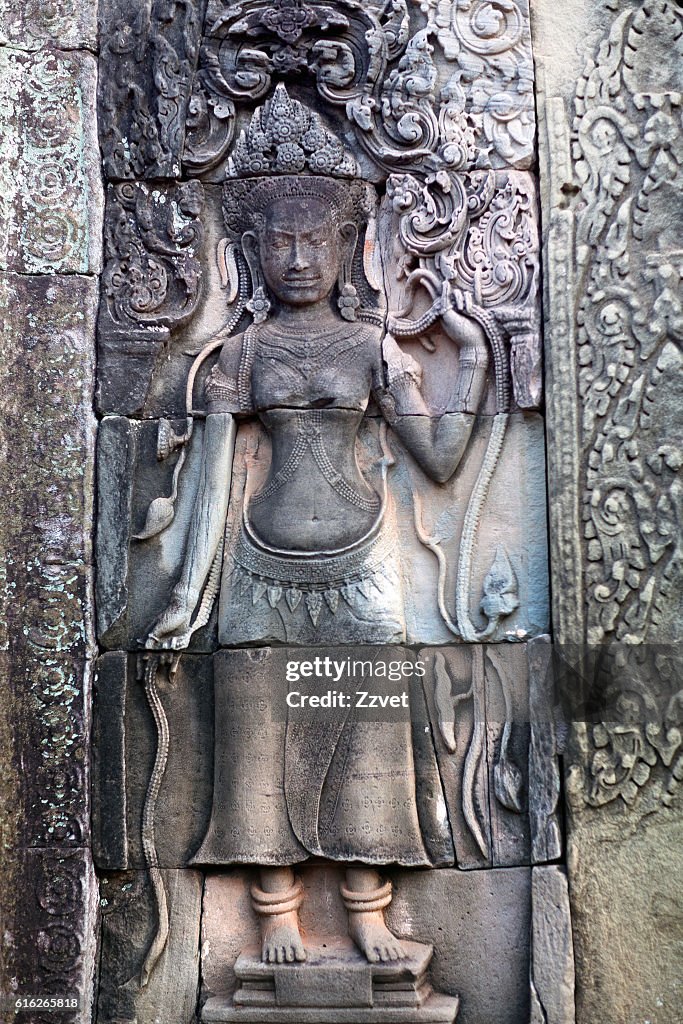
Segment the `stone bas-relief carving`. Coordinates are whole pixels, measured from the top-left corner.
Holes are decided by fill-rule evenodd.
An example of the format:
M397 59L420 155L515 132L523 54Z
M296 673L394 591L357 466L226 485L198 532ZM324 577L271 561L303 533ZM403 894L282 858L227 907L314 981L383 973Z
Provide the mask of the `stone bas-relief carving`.
M407 664L407 687L376 681L374 692L407 692L413 724L408 723L407 706L392 716L392 733L414 750L384 752L383 758L412 760L407 783L410 816L418 805L419 828L411 827L411 837L419 831L426 848L418 854L425 863L457 864L461 868L517 866L530 863L530 830L536 810L527 770L528 688L533 682L533 645L492 645L485 652L468 647L392 649L385 660ZM268 779L261 804L257 798L257 781L269 761L273 776L283 780L284 764L303 759L306 736L286 740L286 724L301 719L285 705L288 691L314 692L312 682L286 682L287 661L316 658L316 649L288 647L219 652L214 658L183 653L172 673L161 673L157 681L158 700L172 738L156 795L155 853L162 869L188 866L210 831L212 839L202 852L215 863L225 856L238 823L227 829L231 814L228 792L254 821L240 823L241 848L259 842L270 851L273 814L282 816L272 803ZM94 705L97 748L94 763L93 817L99 865L110 870L141 869L145 856L139 827L157 749L156 725L145 696L143 667L138 654L106 653L98 662ZM353 726L344 706L330 708L330 751ZM308 772L328 793L332 778L354 772L333 761L313 765ZM354 647L325 648L328 656L344 666L361 658ZM536 751L532 762L537 772L549 772L556 761L555 753ZM364 647L360 672L386 656L381 648ZM370 736L378 718L365 710L359 716L362 735ZM298 781L280 801L281 810L296 797ZM326 852L335 859L341 857L336 838ZM249 719L254 733L237 746ZM210 826L212 799L217 820ZM227 731L232 739L228 747L222 738ZM291 835L287 812L283 828ZM365 757L380 757L370 749ZM319 827L309 823L307 834Z
M461 993L458 1020L470 1024L483 1020L495 1024L515 1024L529 1019L528 981L530 910L530 869L514 868L491 872L460 872L449 868L435 872L398 871L394 873L395 895L387 916L397 933L409 932L422 942L433 943L435 952L430 971L432 984L439 992ZM230 1005L240 981L234 969L241 952L258 944L258 923L248 902L249 873L242 868L228 873L208 873L206 880L201 944L207 950L202 967L202 997L217 1007ZM332 866L311 866L300 869L306 897L301 909L302 923L307 934L313 933L320 949L339 949L339 936L344 926L345 910L337 892L339 869ZM372 1012L367 1007L337 1011L340 1019L361 1020ZM309 1007L289 1010L291 1021L315 1020L316 1009ZM265 1005L260 1011L263 1020L272 1020L273 1009ZM400 1020L395 1009L385 1010L387 1021ZM487 971L472 970L472 963L487 963ZM259 1008L253 1005L250 1011L258 1021ZM285 966L279 969L281 977L291 968Z
M99 104L105 171L110 178L179 178L182 168L191 175L219 168L237 139L246 105L262 102L280 76L303 82L318 92L321 102L339 110L357 140L358 156L368 172L378 164L433 165L435 154L453 170L477 167L531 167L535 129L528 1L440 0L359 4L346 0L320 5L301 1L255 0L228 5L219 0L154 5L150 12L140 12L136 6L113 0L101 12L103 46Z
M102 189L94 115L96 79L96 58L86 52L66 53L57 49L28 53L7 45L0 48L0 67L7 99L0 116L0 129L3 139L3 159L0 168L0 269L22 274L97 274L101 267L101 232Z
M94 378L94 324L98 299L96 282L84 276L1 274L0 279L0 373L3 397L1 482L4 501L0 540L0 652L2 764L2 867L0 888L3 922L3 966L0 988L2 1002L38 991L52 995L77 994L85 1005L92 997L96 953L97 889L90 848L88 744L89 728L88 686L94 643L90 625L91 547L95 423L91 406Z
M399 279L390 282L393 303L410 302L420 287L435 300L418 319L395 318L389 325L405 341L403 349L379 328L381 297L374 267L377 204L373 189L319 176L281 176L225 185L222 206L228 236L218 246L227 286L235 301L225 331L249 308L255 325L229 343L216 339L206 351L223 350L204 385L209 411L201 448L208 453L213 430L219 450L206 458L233 462L218 432L220 408L243 420L258 413L264 436L243 435L255 454L241 453L238 436L224 560L217 546L229 490L229 475L214 468L215 485L204 475L204 504L211 507L215 567L195 629L206 626L223 561L219 641L226 644L260 642L447 641L452 634L467 640L508 635L518 639L543 629L547 623L541 423L537 418L507 414L514 405L533 408L538 401L538 339L533 302L536 269L529 180L487 172L467 180L453 175L440 181L435 196L412 176L393 178L391 200L382 211L382 240L397 221L405 249ZM327 287L335 292L324 342L307 340L305 322L292 329L291 305L273 311L257 250L267 236L264 209L283 221L302 197L311 208L301 236L327 232L329 215L339 237ZM191 428L161 424L157 454L175 464L166 494L151 504L148 520L138 523L136 538L146 539L168 530L160 562L178 567L182 530L173 526L174 503L184 506L196 475L197 441ZM275 499L286 530L310 487L319 546L325 553L314 570L305 537L292 537L270 521ZM253 118L275 135L297 115L300 135L313 134L309 114L282 91ZM327 368L320 395L303 387L306 375L321 374L326 363L347 364L350 355L367 392L351 397L346 373ZM110 275L115 314L141 319L117 260ZM383 587L394 605L383 628L357 625ZM195 606L181 588L204 586L201 568L186 567L175 595L185 606L187 632ZM263 372L275 360L280 376L290 373L292 394L282 391L278 415ZM120 470L102 440L102 488ZM99 610L109 624L119 617L123 607L105 592ZM504 516L480 541L480 521L499 505ZM147 606L139 613L133 599L134 640L150 625ZM340 423L348 424L345 447L340 434L329 453L320 430L335 431ZM333 462L353 455L360 467L346 466L347 480L334 480ZM506 476L525 485L516 508L508 504ZM122 526L103 505L105 545ZM448 231L430 221L430 204L441 198ZM477 302L444 282L447 275L475 291ZM277 452L286 418L297 435ZM400 567L396 558L396 531L408 541ZM459 246L472 242L471 264L458 258ZM149 317L158 322L167 305L163 296ZM247 616L242 613L247 586L255 598ZM261 533L273 534L263 546L254 523L262 520ZM339 147L338 168L347 173L347 158ZM149 561L142 550L130 553L130 561ZM374 417L361 417L372 394ZM322 527L346 517L344 530ZM322 505L317 481L331 498ZM211 502L220 488L223 511ZM389 437L376 414L392 425ZM104 362L107 379L117 364ZM471 608L472 585L480 600ZM254 145L255 128L243 146ZM187 413L193 412L190 382ZM129 333L117 327L127 346Z
M201 273L200 251L203 240L201 217L203 205L202 187L196 182L188 182L170 189L153 188L143 183L125 183L109 188L105 221L105 271L103 277L103 294L106 298L98 320L98 353L99 357L97 405L100 413L121 412L133 415L141 411L148 392L153 371L171 331L187 323L196 310L200 293ZM120 372L122 360L128 369L124 377Z
M156 460L158 424L108 416L101 424L98 440L99 549L98 604L101 642L109 649L141 647L150 624L162 613L182 568L182 558L200 475L204 423L197 419L178 486L174 520L166 530L143 543L132 538L144 529L149 505L156 496L171 496L178 453L160 462ZM491 432L492 416L474 417L470 446L456 475L445 485L434 485L392 435L386 435L395 464L389 470L387 483L398 539L405 635L409 643L448 643L452 636L439 611L439 562L432 547L422 543L416 531L416 494L426 493L419 524L425 539L437 538L445 557L444 600L451 617L455 615L455 589L459 544L467 508L461 497L472 493ZM510 419L501 458L492 482L472 563L473 593L483 600L485 582L502 543L517 583L518 607L501 620L491 639L521 638L546 627L548 614L546 552L543 543L526 548L528 537L541 538L545 527L542 419L537 415L513 414ZM265 481L270 463L270 444L264 428L253 418L239 426L227 518L226 549L237 546L247 475L251 486L258 487ZM267 593L256 588L260 622L252 622L251 612L239 622L243 638L282 643L286 638L280 611L289 610L284 593L276 609L270 607ZM357 456L362 471L371 475L383 458L381 419L367 416L361 423ZM217 646L218 599L206 625L194 631L189 649L209 652ZM305 601L299 614L313 640L318 636ZM169 428L180 436L186 429L186 420L172 419ZM477 623L486 621L473 598L472 611ZM329 619L333 613L325 601L318 621ZM368 600L361 594L355 596L360 610Z
M529 863L527 662L464 644L532 636L547 629L537 240L528 95L528 18L520 5L368 5L254 1L231 5L208 3L203 24L196 5L158 5L132 22L125 11L104 10L117 27L103 47L103 68L122 57L100 89L105 170L119 181L109 189L100 342L99 407L107 414L100 435L99 612L101 640L108 646L142 647L135 698L121 680L126 653L103 658L98 685L96 831L103 865L114 871L147 868L146 951L135 958L141 1001L166 960L174 929L169 871L251 865L248 905L261 935L234 962L240 986L231 999L206 1002L204 1020L454 1020L459 1011L456 977L433 993L427 971L438 971L429 934L389 923L396 867L501 866ZM365 721L336 708L322 721L280 709L285 651L357 651L374 664L383 652L414 665L406 643L459 643L461 650L426 654L428 685L410 684L404 718ZM304 891L298 864L334 860L344 925L330 948L300 926ZM200 795L190 800L186 784L170 796L184 750ZM213 768L198 771L189 736L213 746ZM206 691L210 659L181 654L218 648L212 659L213 707ZM150 67L136 75L144 39L154 48ZM147 730L136 763L131 759L136 727ZM125 828L115 830L104 807L113 807ZM516 483L520 492L509 512L501 511Z
M680 128L681 56L681 14L679 4L654 2L626 4L616 19L609 5L600 13L598 38L567 81L558 71L563 62L550 38L548 20L539 16L540 48L546 73L544 104L548 129L544 144L550 217L547 237L548 277L549 367L552 377L574 382L566 391L568 405L550 409L550 429L557 432L557 448L568 453L551 479L563 517L553 534L575 547L557 556L582 564L588 581L577 607L568 607L575 588L558 588L558 610L566 642L665 643L677 639L681 597L680 557L675 539L680 532L674 495L679 467L680 433L671 413L680 399L681 286L680 281L681 139ZM576 39L583 31L581 15L574 13L567 18ZM579 437L579 450L569 438Z
M205 865L211 856L214 884L205 895L205 913L220 933L224 916L214 885L229 887L234 950L229 953L224 935L211 933L203 945L202 977L227 977L244 950L239 969L251 1006L259 922L249 891L257 877L253 871L215 875L216 868L233 852L272 849L276 832L293 834L284 806L293 806L292 816L310 813L315 801L297 801L307 780L320 779L326 805L336 780L342 779L343 800L359 819L363 843L419 817L408 831L430 857L463 868L529 864L526 816L526 655L523 646L495 645L485 654L478 646L393 652L399 658L426 662L426 674L410 681L411 725L402 712L395 722L378 724L376 713L360 712L356 725L347 709L306 720L296 709L286 725L285 691L314 692L311 681L285 682L289 659L313 659L321 647L222 652L217 658L215 773L212 659L182 654L175 674L159 677L159 699L172 742L156 796L154 841L169 906L169 942L188 970L177 983L192 988L194 943L183 945L192 923L184 916L174 925L174 888L191 861ZM139 829L155 759L157 729L138 678L140 669L136 655L106 654L98 665L94 726L100 737L106 727L109 735L95 769L94 823L101 865L130 872L117 877L126 888L138 938L126 952L125 927L117 923L117 900L111 901L119 952L106 979L106 992L115 992L122 971L132 980L124 996L130 1006L145 1006L162 991L155 967L148 986L136 995L140 971L155 932L156 915L151 888L140 872L146 857ZM361 962L348 943L342 864L335 868L322 889L306 884L309 868L302 863L295 869L305 883L300 915L309 966L338 975L342 957L350 957L359 972ZM476 972L463 983L463 1019L477 1019L477 1007L486 1006L491 1021L514 1021L526 995L527 947L504 939L509 952L501 954L500 971L517 985L517 995L477 990ZM398 908L391 904L387 912L403 941L434 942L436 954L429 973L437 991L460 992L462 971L445 968L438 930L430 934L428 921L439 912L454 919L448 898L432 894L433 906L416 932L414 909L404 913L399 882ZM353 740L342 772L338 755L327 768L322 754L301 773L289 770L327 723L328 749L340 729ZM488 872L471 876L475 895L457 928L476 918L483 942L492 942L478 887L493 885ZM401 789L413 810L397 813L386 791L390 754L394 773L404 771ZM218 1013L227 1013L232 998L222 982L208 982ZM360 769L379 759L385 769L380 779L364 776L358 793ZM498 912L517 936L508 892ZM506 753L501 752L506 703L513 711ZM350 648L324 649L329 656L346 662ZM352 649L364 658L378 659L378 648ZM454 938L447 958L466 956ZM323 965L325 943L338 959ZM117 703L126 711L114 714L111 698L123 692ZM378 748L383 734L397 749ZM448 812L446 831L439 809L445 802ZM330 900L335 904L334 921L327 921ZM345 998L362 999L353 985ZM516 786L504 788L500 781L517 778ZM272 997L263 995L264 1006L272 1011ZM526 897L515 913L527 913ZM160 964L169 964L167 945ZM456 887L466 902L468 888ZM299 730L286 742L286 729ZM213 820L208 824L214 788Z

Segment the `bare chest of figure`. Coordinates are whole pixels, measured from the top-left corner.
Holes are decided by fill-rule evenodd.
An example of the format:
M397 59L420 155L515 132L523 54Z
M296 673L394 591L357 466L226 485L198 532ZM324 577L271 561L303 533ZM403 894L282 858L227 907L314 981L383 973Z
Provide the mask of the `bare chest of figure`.
M363 411L367 407L372 383L372 332L366 325L340 322L313 324L302 327L281 327L276 322L260 328L251 357L251 389L253 405L257 412L279 407L315 408L336 407Z
M250 498L248 513L249 523L262 541L278 550L320 552L339 549L357 542L375 525L380 512L381 500L361 474L357 459L357 437L372 387L372 360L366 327L349 324L316 336L285 333L274 327L261 332L253 356L251 380L253 404L271 439L272 459L268 476L261 490Z

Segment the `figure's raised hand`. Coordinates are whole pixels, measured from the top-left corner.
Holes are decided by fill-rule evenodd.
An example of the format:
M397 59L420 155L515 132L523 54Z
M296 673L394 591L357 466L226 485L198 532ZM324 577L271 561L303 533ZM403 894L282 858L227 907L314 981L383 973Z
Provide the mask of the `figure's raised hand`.
M469 348L486 352L486 336L483 328L473 314L473 303L470 295L455 287L450 282L444 281L440 295L436 297L429 310L416 320L411 320L403 316L389 315L387 323L388 329L397 339L407 339L420 337L439 322L446 336L460 349Z
M442 309L441 316L441 323L444 331L449 338L459 348L486 349L486 336L482 327L473 317L471 312L472 300L470 295L457 288L450 287L446 284L440 301Z

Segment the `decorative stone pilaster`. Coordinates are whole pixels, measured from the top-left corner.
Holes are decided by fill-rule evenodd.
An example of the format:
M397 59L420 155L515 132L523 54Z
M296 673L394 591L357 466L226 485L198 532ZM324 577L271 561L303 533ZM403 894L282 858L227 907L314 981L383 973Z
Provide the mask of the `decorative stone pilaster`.
M5 4L0 14L0 62L4 97L0 110L0 299L1 487L4 510L0 527L0 684L3 693L0 732L0 772L3 810L0 825L3 865L0 894L4 932L0 992L4 1010L23 997L76 999L78 1006L60 1019L89 1023L94 993L98 900L91 855L89 792L90 692L94 649L92 587L92 548L95 421L92 410L95 361L94 339L102 231L102 196L94 110L96 74L95 3L83 0L68 12L65 5Z
M683 310L681 241L683 11L671 0L556 4L549 1L535 5L532 22L538 73L541 171L544 234L547 406L554 624L573 722L567 754L568 872L577 968L577 1011L580 1024L605 1018L666 1024L679 1014L680 996L675 945L680 935L681 903L667 882L681 870L683 811L680 805L682 701L680 691L681 608L682 604L680 470L683 460L681 428Z

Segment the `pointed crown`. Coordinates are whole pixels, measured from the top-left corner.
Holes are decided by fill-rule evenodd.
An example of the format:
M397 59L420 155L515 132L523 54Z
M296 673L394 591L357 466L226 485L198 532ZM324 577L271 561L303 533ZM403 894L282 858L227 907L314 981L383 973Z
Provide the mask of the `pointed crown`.
M242 178L256 176L310 174L345 179L356 178L360 172L357 161L338 138L324 125L319 115L300 102L291 98L284 85L280 83L269 100L255 111L248 128L240 133L227 167L226 178Z

